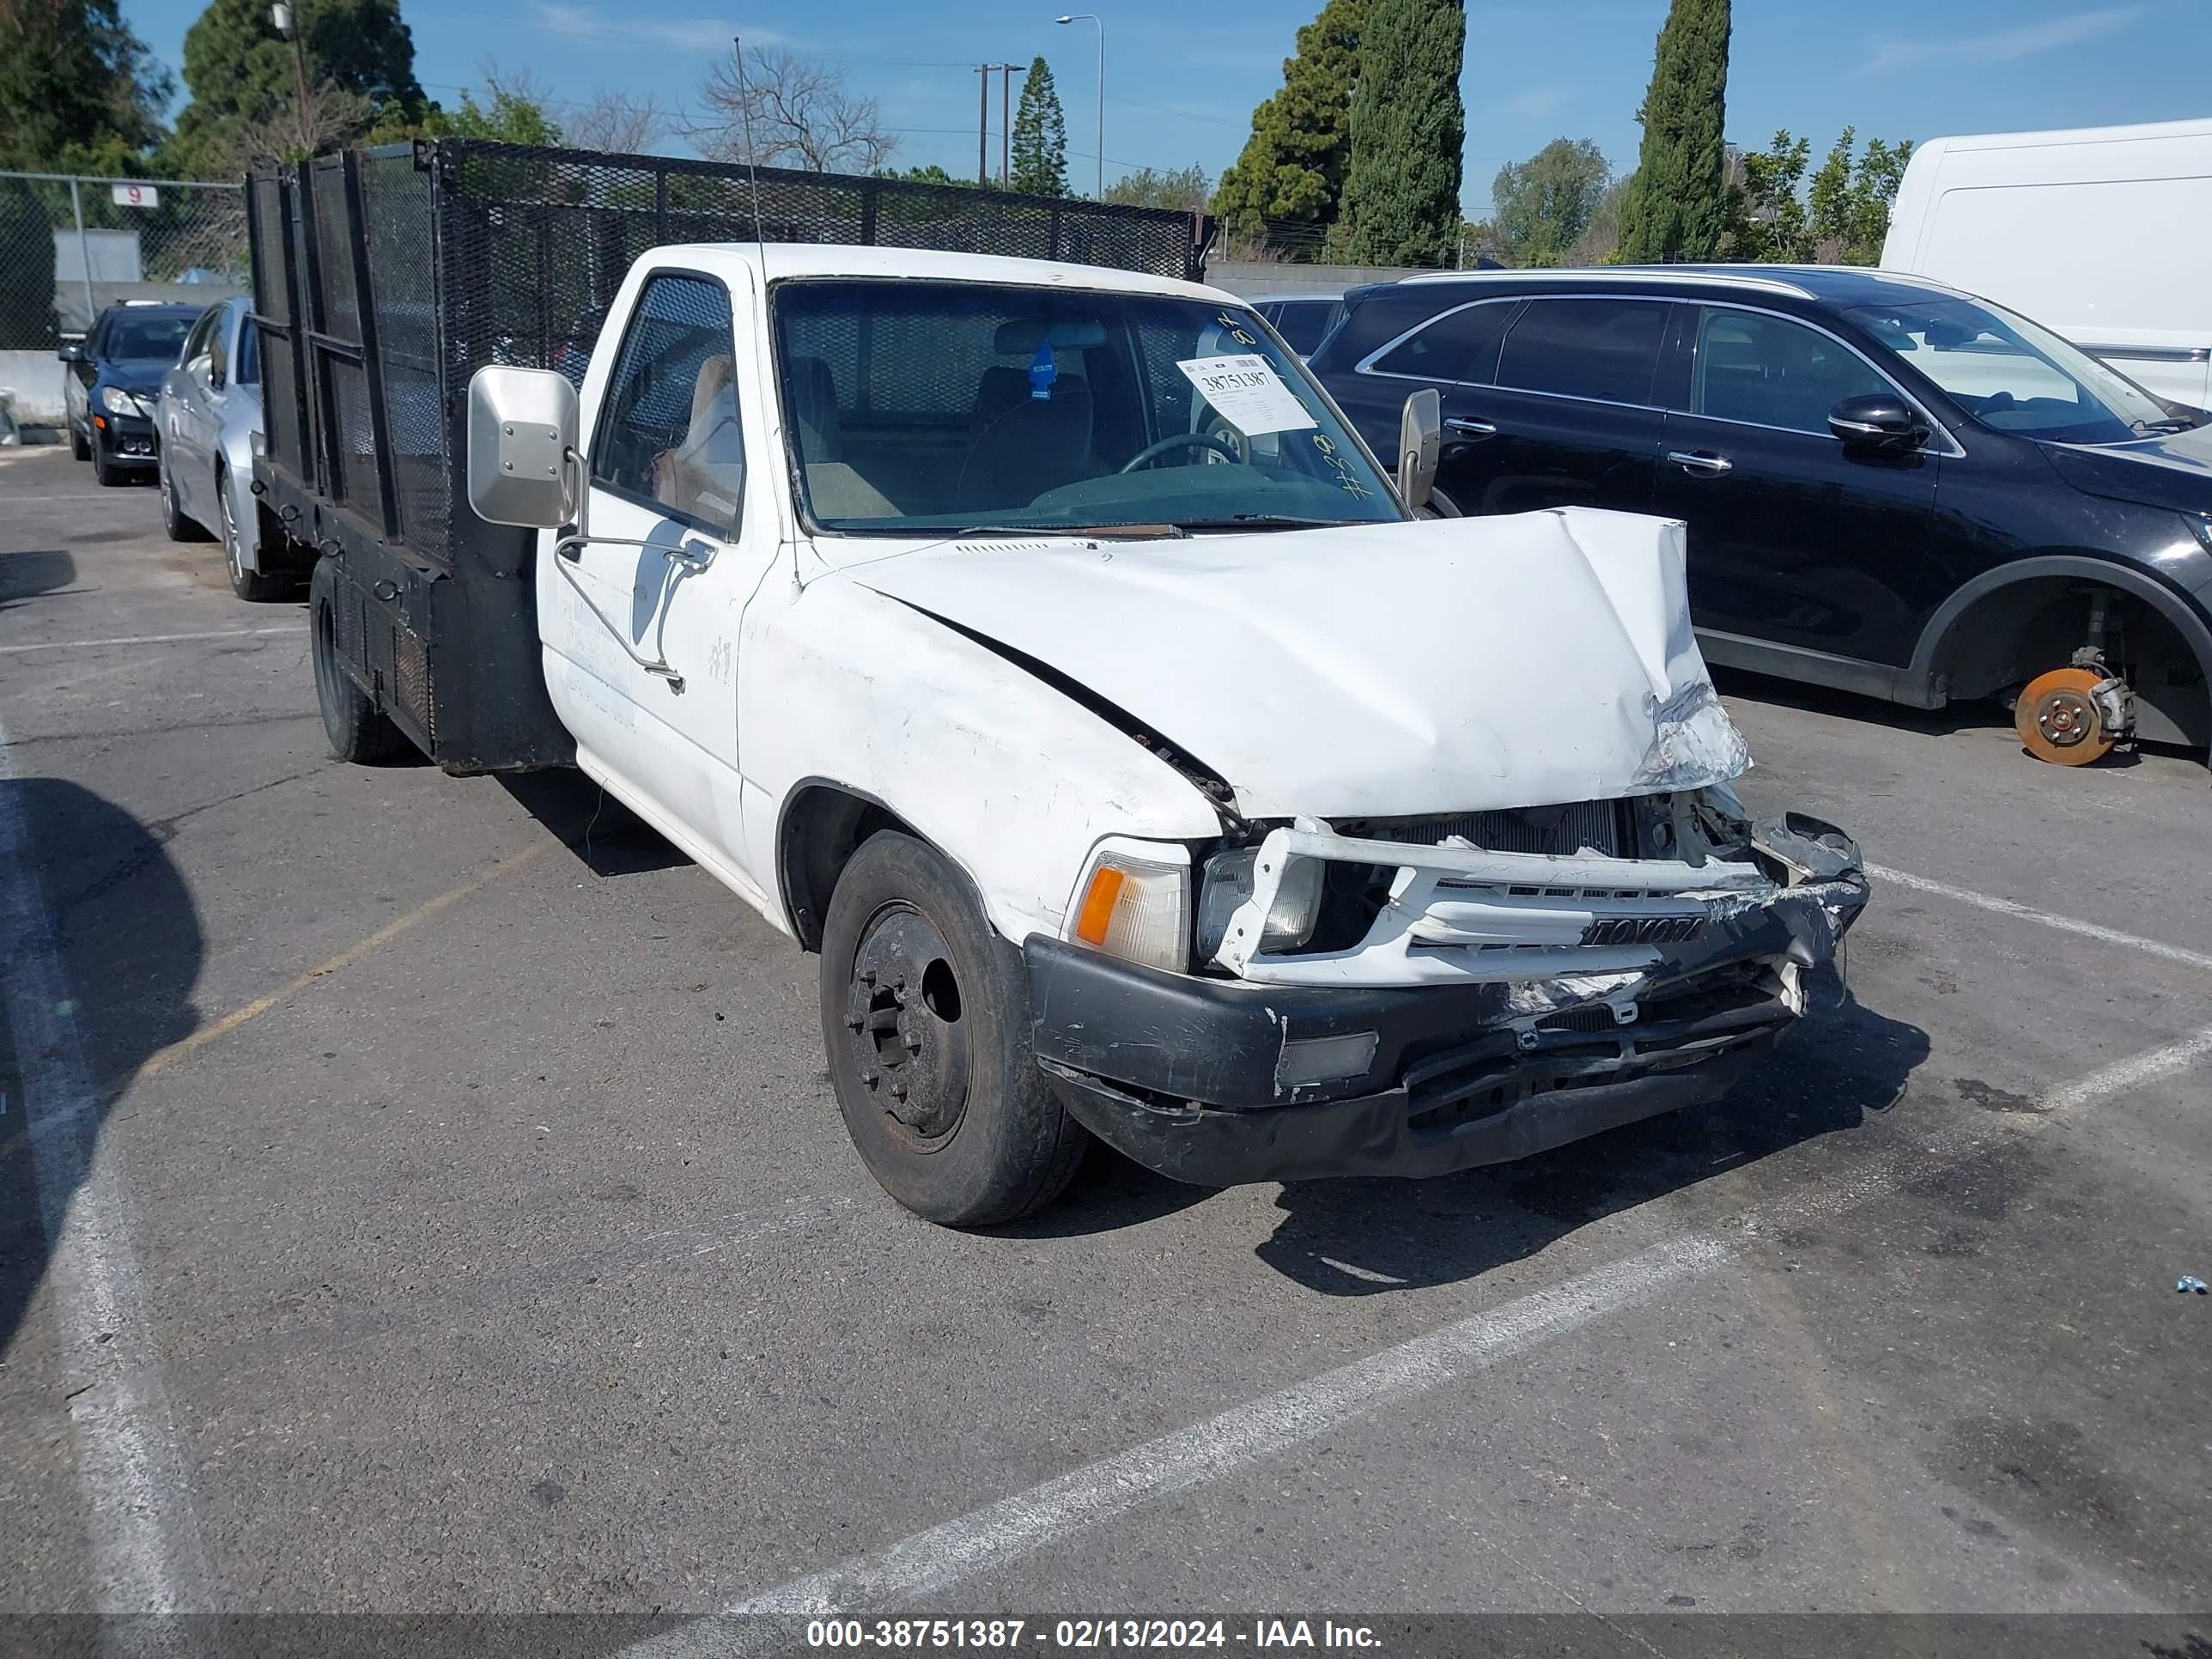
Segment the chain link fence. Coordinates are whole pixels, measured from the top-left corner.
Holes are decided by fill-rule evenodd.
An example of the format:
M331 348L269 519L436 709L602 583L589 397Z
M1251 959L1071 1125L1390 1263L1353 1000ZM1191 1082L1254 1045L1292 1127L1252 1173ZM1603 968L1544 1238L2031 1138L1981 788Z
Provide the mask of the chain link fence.
M52 426L61 419L61 369L53 355L62 339L83 334L103 308L133 299L210 305L250 289L243 188L237 183L142 179L0 171L0 386L11 389L14 421L25 427Z

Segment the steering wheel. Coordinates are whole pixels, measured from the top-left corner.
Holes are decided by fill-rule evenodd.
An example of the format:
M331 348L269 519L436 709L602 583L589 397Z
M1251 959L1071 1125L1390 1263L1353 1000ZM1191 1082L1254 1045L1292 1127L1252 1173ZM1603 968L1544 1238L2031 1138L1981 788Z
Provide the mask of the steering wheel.
M1227 441L1212 433L1189 432L1171 434L1146 446L1118 470L1120 474L1130 473L1162 455L1179 447L1204 448L1212 450L1231 463L1243 464L1243 457Z

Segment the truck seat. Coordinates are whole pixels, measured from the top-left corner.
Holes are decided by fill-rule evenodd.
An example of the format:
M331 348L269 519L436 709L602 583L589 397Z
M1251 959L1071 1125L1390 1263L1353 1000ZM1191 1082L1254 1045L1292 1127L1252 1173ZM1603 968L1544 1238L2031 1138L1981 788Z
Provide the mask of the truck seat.
M1032 398L1027 370L998 365L983 370L976 390L969 446L955 490L963 508L1024 507L1046 491L1094 476L1099 470L1092 461L1093 403L1087 380L1062 369L1047 399Z

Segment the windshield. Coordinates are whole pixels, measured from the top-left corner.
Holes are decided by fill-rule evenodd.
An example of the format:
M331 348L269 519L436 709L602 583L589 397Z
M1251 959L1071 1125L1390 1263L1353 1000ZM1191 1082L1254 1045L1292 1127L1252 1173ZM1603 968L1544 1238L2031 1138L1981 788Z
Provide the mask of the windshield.
M125 313L110 320L101 355L111 361L173 360L198 319L189 315L133 315Z
M1990 428L2054 441L2094 444L2127 441L2154 432L2187 426L2141 388L2039 325L1984 303L1960 297L1929 295L1903 303L1850 308L1846 313Z
M1304 373L1243 307L1169 296L973 283L841 281L787 282L775 290L775 323L787 426L809 516L828 531L884 533L982 527L1069 529L1151 523L1201 528L1398 520L1398 501Z

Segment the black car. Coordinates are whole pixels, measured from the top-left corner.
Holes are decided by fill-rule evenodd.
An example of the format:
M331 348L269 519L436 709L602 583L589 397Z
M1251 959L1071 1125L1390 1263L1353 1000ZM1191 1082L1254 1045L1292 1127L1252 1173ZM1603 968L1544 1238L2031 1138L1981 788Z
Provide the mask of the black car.
M1861 270L1759 265L1444 274L1358 289L1310 364L1378 453L1395 453L1405 397L1425 385L1440 392L1444 424L1437 511L1488 514L1577 503L1661 514L1686 521L1691 611L1709 660L1927 708L1988 696L2010 699L2023 743L2040 758L2081 764L2125 737L2212 745L2212 417L2161 401L2039 325L1975 298L1914 278Z
M155 408L161 381L205 307L125 302L103 310L83 340L65 342L56 354L70 368L64 381L66 417L74 455L93 463L96 477L102 485L120 483L129 471L153 469L157 462Z

